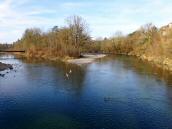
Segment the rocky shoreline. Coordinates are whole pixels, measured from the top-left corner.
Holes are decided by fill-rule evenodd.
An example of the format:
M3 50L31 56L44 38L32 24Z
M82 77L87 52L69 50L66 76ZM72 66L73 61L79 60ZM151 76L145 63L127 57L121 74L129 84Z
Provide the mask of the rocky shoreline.
M5 64L0 62L0 71L3 71L7 69L13 69L13 66L10 64Z

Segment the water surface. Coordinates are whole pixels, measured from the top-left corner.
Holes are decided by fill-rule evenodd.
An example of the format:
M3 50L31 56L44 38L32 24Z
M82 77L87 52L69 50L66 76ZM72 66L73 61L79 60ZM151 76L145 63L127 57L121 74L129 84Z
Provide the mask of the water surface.
M6 74L4 78L0 76L0 129L168 129L172 128L172 76L169 72L159 69L152 65L132 57L120 56L110 56L97 60L90 64L80 66L58 62L52 62L16 58L10 55L1 55L0 60L1 62L13 64L15 70L0 72ZM69 77L65 76L68 72ZM69 71L73 71L70 74Z

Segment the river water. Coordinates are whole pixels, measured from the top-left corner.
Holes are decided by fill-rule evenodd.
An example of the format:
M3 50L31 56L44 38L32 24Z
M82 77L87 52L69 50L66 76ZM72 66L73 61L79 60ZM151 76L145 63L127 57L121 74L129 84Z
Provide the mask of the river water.
M119 56L109 56L97 60L90 64L80 66L58 62L49 62L41 60L16 58L11 55L1 55L0 60L1 62L13 64L14 70L0 72L5 73L5 77L0 77L0 129L172 129L172 75L168 72L160 69L146 62L143 62L133 57Z

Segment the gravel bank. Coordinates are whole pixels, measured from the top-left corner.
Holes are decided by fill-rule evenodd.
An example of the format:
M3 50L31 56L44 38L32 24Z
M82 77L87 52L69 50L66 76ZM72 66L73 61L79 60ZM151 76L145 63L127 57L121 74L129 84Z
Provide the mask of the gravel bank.
M90 63L94 61L95 59L102 58L106 56L105 54L84 54L82 58L76 59L70 59L66 61L69 63L71 63L80 65Z

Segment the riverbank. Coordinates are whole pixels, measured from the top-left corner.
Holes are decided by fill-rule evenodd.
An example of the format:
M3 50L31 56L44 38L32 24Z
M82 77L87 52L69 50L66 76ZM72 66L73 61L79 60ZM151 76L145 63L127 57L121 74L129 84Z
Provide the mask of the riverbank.
M30 56L31 55L26 53L26 54L21 53L23 54L19 53L13 53L17 56L20 56L26 58L32 58L43 59L53 61L60 61L58 60L68 63L76 64L78 65L87 64L92 62L97 59L102 58L106 56L106 54L92 54L86 53L88 54L82 54L81 57L76 58L67 56L63 57L48 56L44 54L40 55L42 54L37 54Z
M59 57L51 56L47 56L44 54L35 54L31 56L27 56L30 54L26 54L16 53L18 55L28 58L41 58L46 60L55 61L61 60L61 61L69 63L81 65L83 64L87 64L92 62L96 59L105 57L107 55L103 54L83 54L81 58L76 58L65 56L67 57ZM142 54L143 55L138 54L135 52L131 52L129 53L123 53L119 55L123 55L132 56L138 57L137 58L142 60L147 61L154 64L156 66L161 68L172 72L172 59L165 57L161 56L157 56Z
M13 69L13 66L9 64L5 64L0 62L0 71L3 71L7 69Z
M145 60L154 64L157 66L169 71L172 72L172 59L170 59L166 57L161 57L149 56L143 55L138 57L141 58L139 59Z
M126 54L129 56L134 56L138 58L139 59L144 60L142 61L147 61L153 64L158 67L163 68L161 69L167 70L171 72L172 72L172 59L169 58L164 56L158 56L150 55L142 54L144 55L137 54L130 52L132 53Z

